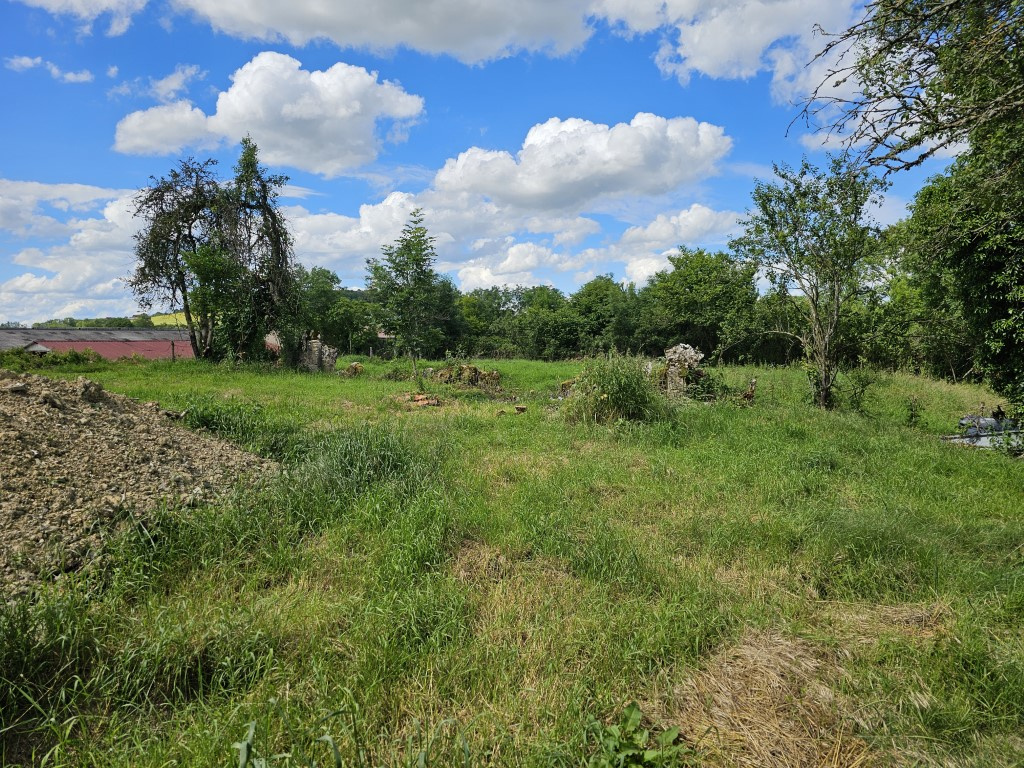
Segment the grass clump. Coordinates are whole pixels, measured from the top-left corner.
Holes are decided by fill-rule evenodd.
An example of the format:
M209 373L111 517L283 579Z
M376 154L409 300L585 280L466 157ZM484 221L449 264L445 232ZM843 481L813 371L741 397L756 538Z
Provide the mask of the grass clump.
M586 362L563 406L563 412L566 420L572 423L612 423L620 421L635 421L648 422L661 420L670 417L672 410L670 403L652 382L644 367L644 361L637 357L612 354L607 357L595 358Z
M238 400L220 400L207 396L193 396L188 399L183 418L186 424L193 429L205 429L250 451L270 458L281 460L293 457L303 448L299 430L296 425L272 417L264 406L258 403Z

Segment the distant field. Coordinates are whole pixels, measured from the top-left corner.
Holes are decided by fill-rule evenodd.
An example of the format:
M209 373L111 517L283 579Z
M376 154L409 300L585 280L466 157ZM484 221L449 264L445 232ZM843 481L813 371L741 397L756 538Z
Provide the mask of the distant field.
M502 372L502 394L426 383L439 407L411 407L403 364L360 359L366 370L353 378L180 362L101 363L47 375L90 376L110 389L187 412L185 420L285 462L286 475L239 491L218 507L166 512L114 540L104 574L28 606L0 609L0 670L26 670L6 705L20 717L0 761L56 765L195 766L238 764L241 750L274 765L486 765L559 766L608 765L646 730L674 741L673 755L648 754L648 765L839 766L901 765L1011 766L1024 764L1024 463L1007 455L944 444L960 416L996 398L983 388L880 373L863 397L832 413L808 406L806 378L800 369L729 367L714 372L736 392L758 377L755 403L682 404L668 419L651 424L577 425L565 423L558 384L579 372L580 363L480 362ZM634 729L611 730L634 700L643 716Z
M168 314L156 315L150 317L155 326L166 326L185 325L184 313L180 312Z

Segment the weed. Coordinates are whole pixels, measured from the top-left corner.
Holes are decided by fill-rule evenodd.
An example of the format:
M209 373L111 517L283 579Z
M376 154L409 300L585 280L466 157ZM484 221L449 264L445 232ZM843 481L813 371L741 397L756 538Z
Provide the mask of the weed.
M648 768L668 768L672 766L697 765L696 755L681 738L678 727L673 727L653 736L648 729L641 728L642 714L637 704L633 702L627 706L617 724L603 725L597 721L592 722L589 730L598 747L598 752L588 761L588 768L624 768L628 766L638 766Z
M905 424L909 427L916 427L921 423L922 407L920 399L917 395L913 395L907 398L906 407L906 415Z
M595 358L586 362L569 395L563 404L563 412L567 421L581 423L609 423L621 420L636 421L654 421L666 418L671 414L671 406L651 381L644 369L644 362L637 357L612 354L607 357Z

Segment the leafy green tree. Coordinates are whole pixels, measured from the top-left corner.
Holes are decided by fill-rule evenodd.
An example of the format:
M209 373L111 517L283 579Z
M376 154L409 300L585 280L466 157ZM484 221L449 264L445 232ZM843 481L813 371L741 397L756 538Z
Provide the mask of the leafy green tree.
M984 373L995 390L1018 404L1024 404L1024 195L1019 188L1007 187L1002 194L994 194L988 184L987 165L974 155L959 159L948 174L934 178L917 195L908 225L907 256L917 267L924 288L926 301L936 314L959 316L964 321L977 368Z
M795 288L803 298L793 305L806 317L806 329L800 340L811 368L811 378L815 402L822 407L832 407L833 391L839 371L840 352L837 343L849 305L879 275L877 236L867 214L884 184L865 169L852 164L847 156L832 156L829 171L820 170L804 159L799 169L775 165L776 183L757 182L752 195L755 207L743 222L744 233L729 244L738 254L765 271L776 290L790 297Z
M397 352L410 356L414 372L418 376L417 359L439 352L446 339L446 332L452 328L457 313L456 290L449 280L442 278L433 268L436 258L434 239L423 225L424 217L421 209L415 209L397 241L382 248L382 258L367 260L368 291L372 300L379 305L381 326L385 331L394 335Z
M135 238L136 267L127 282L142 307L149 308L156 304L162 304L183 313L193 352L197 358L212 356L212 325L206 317L195 315L192 293L198 286L198 278L188 264L188 255L197 253L202 246L215 247L218 231L216 211L221 189L213 173L214 160L197 161L188 157L165 177L151 179L151 185L141 190L135 198L134 215L144 222Z
M270 175L258 162L258 149L251 139L245 138L233 180L222 184L213 174L214 161L184 160L164 178L155 179L135 197L135 216L144 220L135 242L136 268L127 281L144 309L158 303L182 311L195 357L208 358L220 354L238 358L263 356L266 332L278 331L289 350L294 351L298 336L298 293L296 287L290 237L276 198L287 177Z
M613 351L627 351L633 339L636 321L636 292L632 286L625 287L615 281L611 274L596 277L579 288L568 302L581 321L581 352L588 354Z
M820 57L846 51L805 106L804 115L825 118L826 129L841 134L871 162L893 171L913 167L942 149L955 148L960 156L947 175L933 180L917 197L911 227L914 239L907 256L918 261L929 308L935 313L941 305L955 305L975 348L974 358L995 387L1013 399L1024 400L1021 313L1024 273L1020 265L1020 236L1024 194L1024 4L1018 0L870 0L860 21L832 39ZM850 80L857 85L853 97L829 86L836 80ZM943 284L952 298L944 300L936 289Z
M507 323L514 315L516 303L515 291L506 287L489 287L476 289L458 298L459 307L464 323L464 334L467 349L477 355L501 356L510 352L514 347L507 328Z
M329 342L351 354L356 352L367 353L377 341L377 327L374 321L373 306L367 300L349 298L344 295L339 295L329 310L327 327L330 329L327 337Z
M669 257L671 269L658 271L640 292L640 300L643 306L639 332L645 343L644 351L655 353L681 342L690 344L709 354L729 348L734 349L750 332L752 315L757 298L755 279L756 265L750 262L743 263L722 252L713 252L680 246L677 254Z
M218 202L218 235L222 249L245 269L247 301L230 305L224 313L224 323L229 347L236 357L259 357L265 354L264 337L272 330L279 335L287 359L292 360L296 357L302 331L300 317L301 310L292 249L292 240L278 202L280 190L288 181L287 176L270 174L259 162L257 145L247 136L241 143L241 151L232 182L224 187Z

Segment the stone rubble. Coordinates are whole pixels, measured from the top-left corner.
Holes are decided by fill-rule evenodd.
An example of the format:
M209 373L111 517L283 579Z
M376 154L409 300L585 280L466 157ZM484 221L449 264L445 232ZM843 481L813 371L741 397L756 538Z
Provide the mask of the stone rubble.
M0 600L28 591L41 581L81 567L97 555L103 540L117 525L132 516L138 518L163 504L185 507L211 500L234 486L240 477L276 471L275 463L247 453L227 442L189 430L172 420L181 415L162 410L157 403L144 404L104 390L100 384L83 378L69 382L0 370Z

